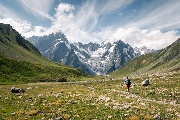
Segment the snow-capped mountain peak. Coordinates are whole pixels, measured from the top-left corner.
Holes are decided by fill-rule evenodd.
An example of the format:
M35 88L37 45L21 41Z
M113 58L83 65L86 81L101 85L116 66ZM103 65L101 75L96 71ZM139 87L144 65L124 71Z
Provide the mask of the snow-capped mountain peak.
M55 34L53 33L47 36L44 36L40 37L34 36L31 38L29 38L29 41L33 41L32 42L39 50L44 56L53 61L57 62L61 62L68 65L79 68L84 71L90 74L95 75L99 74L102 75L112 72L117 69L124 65L125 63L135 57L133 48L129 45L124 43L124 42L119 40L119 41L113 43L107 42L105 41L100 44L94 43L91 42L87 44L83 44L79 42L77 43L70 43L67 39L64 34L60 32Z
M138 47L133 48L135 53L137 57L141 55L144 55L145 54L158 52L158 50L150 49L148 49L145 45L143 46L138 48Z

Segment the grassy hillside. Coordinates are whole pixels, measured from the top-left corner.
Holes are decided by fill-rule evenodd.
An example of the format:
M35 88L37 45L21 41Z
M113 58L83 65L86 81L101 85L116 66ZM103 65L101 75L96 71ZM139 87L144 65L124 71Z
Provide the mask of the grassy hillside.
M0 24L0 84L19 83L35 82L44 81L60 81L65 79L63 78L70 80L77 79L77 80L81 78L87 76L87 74L78 69L72 68L65 65L60 64L51 62L41 55L37 49L30 43L26 40L17 32L9 25L4 24Z
M169 72L176 71L180 70L180 39L178 39L178 40L164 49L158 53L149 54L143 55L132 60L128 62L125 66L120 69L114 72L110 74L115 77L122 76L131 76L148 75L146 76L153 74L165 73Z

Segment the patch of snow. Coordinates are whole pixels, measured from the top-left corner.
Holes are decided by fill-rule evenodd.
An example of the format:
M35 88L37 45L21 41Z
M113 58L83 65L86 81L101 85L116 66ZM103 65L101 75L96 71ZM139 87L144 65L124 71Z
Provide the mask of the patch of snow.
M123 52L127 54L128 49L127 48L123 48Z
M60 39L56 39L56 41L61 41L62 39L61 37Z
M145 51L141 51L143 50L140 51L141 55L145 54Z
M91 57L96 58L97 57L101 57L103 54L104 53L107 51L103 48L99 48L98 50L94 51L91 55Z
M109 50L110 53L113 52L115 45L113 45Z
M56 42L54 45L53 49L56 49L57 45L61 42Z

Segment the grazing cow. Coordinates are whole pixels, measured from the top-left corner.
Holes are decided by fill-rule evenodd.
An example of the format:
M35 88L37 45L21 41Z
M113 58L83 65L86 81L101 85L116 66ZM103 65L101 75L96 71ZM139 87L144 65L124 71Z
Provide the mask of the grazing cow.
M11 90L12 93L24 93L26 91L24 89L12 87Z

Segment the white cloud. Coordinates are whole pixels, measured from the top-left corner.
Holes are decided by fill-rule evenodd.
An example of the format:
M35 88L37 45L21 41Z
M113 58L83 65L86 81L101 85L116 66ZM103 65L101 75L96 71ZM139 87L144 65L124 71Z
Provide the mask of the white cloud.
M73 10L75 10L74 6L73 6L69 4L61 3L56 10L56 12L52 26L50 29L52 30L50 31L56 32L60 30L65 34L69 41L74 42L80 42L87 43L92 40L92 41L96 41L97 43L97 39L91 36L90 33L87 32L83 30L79 24L77 24L76 19L76 18L73 13Z
M55 0L21 0L17 1L24 7L24 9L30 13L34 14L36 17L40 17L38 16L44 17L50 19L52 19L52 17L48 14L50 9L51 9L52 5L54 1Z
M75 9L73 5L68 4L64 3L60 3L62 4L59 4L58 8L56 8L56 16L66 13L70 12Z
M96 37L99 41L100 42L108 40L113 37L111 36L114 34L115 30L114 31L113 27L109 26L111 27L105 27L101 28L101 31L97 32L95 32L92 34L95 39ZM116 41L118 40L113 39Z
M52 4L54 1L55 0L19 0L20 3L24 5L23 6L27 8L28 10L32 11L36 10L43 11L43 12L48 13L50 9Z
M32 30L25 33L24 32L24 36L28 38L34 35L35 36L40 36L47 35L53 32L49 31L49 29L42 26L34 26L36 27L32 27Z
M19 14L19 13L16 12L10 9L6 6L4 6L4 5L0 3L0 18L10 18L10 17L15 19L16 21L20 22L21 21L22 22L21 18Z
M94 0L93 2L87 1L87 2L83 4L83 5L78 12L76 16L75 15L76 20L75 20L78 25L80 28L85 30L90 31L95 27L98 21L99 17L99 12L96 11L96 3Z
M119 28L118 30L114 32L113 36L107 41L112 42L114 42L118 40L120 40L124 41L124 42L129 44L134 47L141 47L145 45L147 47L151 49L159 49L163 48L167 46L176 40L179 36L176 35L177 32L175 31L162 32L159 30L153 30L151 31L138 29L136 28L129 28L125 29L123 28Z
M180 13L179 15L180 7L180 1L174 0L170 0L172 1L167 1L164 3L163 3L160 5L157 4L157 1L153 2L153 4L151 4L137 14L136 18L138 19L134 21L131 21L122 27L127 27L125 28L132 27L143 28L147 28L152 30L157 29L164 30L162 29L170 30L175 29L179 29L180 27Z
M104 4L103 8L101 8L98 6L97 5L97 1L86 1L81 7L78 11L76 15L74 13L75 7L69 4L67 4L63 3L59 4L58 8L56 8L56 12L52 27L51 26L52 31L57 31L61 30L71 42L81 42L86 43L90 41L94 42L98 42L109 39L109 36L112 36L113 32L111 28L106 27L107 29L103 31L99 32L92 32L96 27L97 24L99 20L99 17L105 14L107 14L114 11L114 10L121 9L132 2L132 0L125 0L121 1L117 0L111 0ZM101 34L103 34L102 36L101 38ZM108 28L108 32L107 30Z
M165 48L166 47L175 41L176 41L179 36L176 35L177 32L176 31L172 31L164 32L164 33L159 30L152 30L154 31L147 32L147 33L143 35L138 38L137 37L137 41L139 41L139 43L136 43L135 46L136 46L140 45L138 46L146 45L148 48L155 49Z
M112 13L116 10L122 10L128 5L134 1L132 0L109 0L106 2L101 2L94 0L90 1L86 1L82 6L75 17L76 21L76 22L80 28L86 31L92 31L97 28L96 27L99 21L102 17L102 16L107 15Z
M3 18L5 19L0 19L0 23L9 24L18 32L24 36L28 38L29 37L33 36L33 35L37 36L41 36L46 35L52 32L50 31L46 28L41 26L32 26L31 23L26 22L28 21L21 22L17 22L11 18Z
M128 5L129 4L133 2L133 0L108 0L108 1L102 8L100 12L102 14L107 14L112 12L118 9L122 9Z
M32 28L31 24L26 21L25 21L22 23L17 22L15 21L11 18L3 18L5 19L0 19L0 23L9 24L20 33L23 35L25 35L25 33L31 31L32 29Z
M15 28L18 32L24 36L29 37L33 35L41 36L49 34L53 32L58 32L59 30L63 30L63 31L67 37L71 42L84 42L82 43L97 42L108 41L112 43L121 40L129 44L134 47L141 47L145 45L149 48L154 49L159 49L163 48L167 46L176 40L179 36L176 35L177 32L175 31L162 32L159 30L147 31L149 30L143 30L136 28L130 28L124 29L126 28L120 28L116 30L111 27L102 28L100 32L95 32L92 34L86 33L88 32L83 31L77 27L74 26L76 25L72 23L70 26L65 26L69 23L67 23L64 27L62 22L62 24L54 24L51 28L47 28L40 26L33 26L29 23L25 21L21 23L17 22L10 18L5 18L7 19L0 19L0 23L11 24L12 27ZM69 17L70 16L65 16L67 17ZM63 17L65 17L64 16L60 16ZM62 27L61 28L61 29L58 28ZM58 20L59 16L57 19Z
M53 17L52 17L48 14L44 12L36 10L36 13L45 18L49 19L53 21Z

